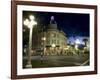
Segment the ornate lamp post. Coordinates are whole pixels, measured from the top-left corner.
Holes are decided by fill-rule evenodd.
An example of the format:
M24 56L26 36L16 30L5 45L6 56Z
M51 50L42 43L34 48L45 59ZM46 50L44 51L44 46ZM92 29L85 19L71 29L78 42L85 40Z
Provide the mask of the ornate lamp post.
M43 53L41 53L41 63L43 63L43 56L45 53L45 45L46 37L42 37L43 45Z
M33 15L31 15L30 15L28 20L27 18L24 22L24 25L28 27L30 29L29 38L29 43L28 56L28 61L26 67L28 68L32 68L31 59L31 54L32 42L32 30L35 24L36 26L37 22L33 19L35 19Z
M45 45L46 37L44 37L42 38L43 42L43 54L45 54Z

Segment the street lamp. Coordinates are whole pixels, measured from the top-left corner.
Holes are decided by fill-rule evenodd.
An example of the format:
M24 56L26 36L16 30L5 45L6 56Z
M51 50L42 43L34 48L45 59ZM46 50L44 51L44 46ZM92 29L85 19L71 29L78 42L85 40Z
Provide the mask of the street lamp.
M35 19L33 15L31 15L30 15L28 20L27 18L24 22L24 25L28 27L30 29L29 38L29 44L28 57L28 61L26 67L28 68L32 68L31 59L31 54L32 42L32 30L35 24L36 26L37 22L33 19Z
M41 52L41 63L43 63L43 56L45 53L45 45L46 37L42 37L41 39L43 42L42 46L43 44L43 52Z
M45 45L46 37L44 37L42 38L44 46L43 47L43 54L45 54Z

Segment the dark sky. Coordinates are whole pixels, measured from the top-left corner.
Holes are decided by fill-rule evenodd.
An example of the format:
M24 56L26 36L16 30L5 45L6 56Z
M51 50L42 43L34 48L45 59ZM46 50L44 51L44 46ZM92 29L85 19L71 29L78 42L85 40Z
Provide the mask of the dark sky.
M73 13L63 13L49 12L37 12L27 11L23 11L23 16L24 20L25 18L29 18L27 17L32 14L33 15L34 15L36 20L38 24L39 25L43 25L47 26L50 22L51 15L52 16L54 16L56 23L57 21L58 28L64 31L67 35L67 37L78 36L84 36L89 37L89 14L85 14Z

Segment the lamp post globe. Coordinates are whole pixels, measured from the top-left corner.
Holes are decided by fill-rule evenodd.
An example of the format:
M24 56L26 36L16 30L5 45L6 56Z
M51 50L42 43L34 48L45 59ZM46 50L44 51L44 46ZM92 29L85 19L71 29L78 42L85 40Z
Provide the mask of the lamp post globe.
M32 15L30 15L29 18L30 20L34 20L36 18Z
M26 26L30 25L29 24L29 20L27 19L25 19L24 24Z

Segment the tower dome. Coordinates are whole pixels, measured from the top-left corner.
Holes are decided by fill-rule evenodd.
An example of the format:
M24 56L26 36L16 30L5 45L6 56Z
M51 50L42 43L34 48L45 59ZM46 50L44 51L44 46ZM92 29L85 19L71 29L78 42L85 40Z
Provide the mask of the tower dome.
M57 24L55 20L54 21L54 16L51 16L50 24L48 25L48 29L57 29Z

